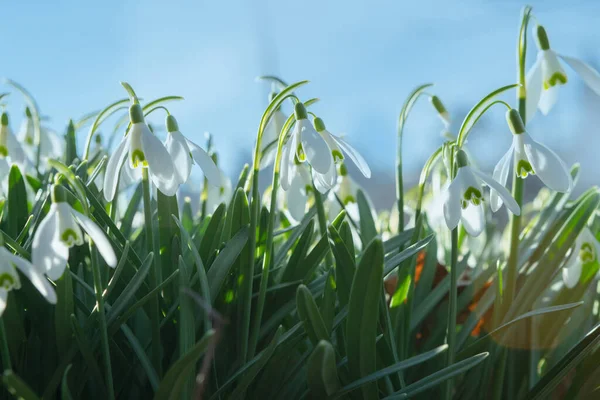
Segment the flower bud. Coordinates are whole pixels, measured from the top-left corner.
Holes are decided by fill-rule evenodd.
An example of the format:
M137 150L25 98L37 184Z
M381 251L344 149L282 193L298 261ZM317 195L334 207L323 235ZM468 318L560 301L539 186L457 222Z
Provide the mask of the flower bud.
M438 113L440 117L445 123L449 124L450 122L450 117L449 113L439 98L439 97L434 95L430 99L431 103Z
M516 135L521 134L525 132L525 126L521 117L518 111L514 109L512 109L506 112L506 119L510 129L513 134Z
M326 128L324 123L322 119L318 117L317 117L313 119L313 124L317 132L321 132L325 130Z
M132 124L134 124L144 122L144 116L142 108L139 103L135 103L130 106L129 110L130 120Z
M308 115L305 106L300 102L299 102L295 104L294 108L294 112L296 120L307 119Z
M168 132L172 132L179 131L178 124L176 120L172 115L168 115L166 118L166 127Z
M539 50L548 50L550 49L549 40L546 31L544 27L540 25L538 25L536 29L536 30L535 34Z

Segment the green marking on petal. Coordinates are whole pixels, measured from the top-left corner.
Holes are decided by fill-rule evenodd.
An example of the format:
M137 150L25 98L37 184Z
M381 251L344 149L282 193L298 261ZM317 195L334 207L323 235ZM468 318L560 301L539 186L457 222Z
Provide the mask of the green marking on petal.
M346 205L350 203L356 203L356 201L355 197L351 195L348 195L344 197L343 200L342 199L344 205Z
M469 200L481 199L482 195L480 190L471 186L465 191L464 195L464 199L468 201Z
M7 147L3 146L0 146L0 156L5 157L9 156L8 155L8 151Z
M18 285L13 275L7 272L6 272L2 274L0 274L0 288L7 289L5 290L10 290Z
M461 200L461 207L463 210L467 208L468 204L468 202L464 200Z
M26 139L25 137L25 142L29 145L33 145L34 143L33 138L29 135L27 135Z
M141 150L137 149L132 152L132 163L134 168L137 168L140 162L142 163L142 166L147 167L148 165L145 155Z
M333 150L332 153L333 159L334 157L334 162L336 163L340 162L344 160L344 156L343 155L340 151L336 150Z
M557 85L558 84L562 85L567 83L567 77L565 73L558 71L557 71L548 79L544 81L543 85L545 90L547 90L551 87L553 87Z
M296 152L296 157L300 163L306 161L306 157L305 153L301 144L298 144Z
M71 229L68 229L63 232L61 236L61 240L69 247L71 247L75 245L75 244L78 240L78 236L75 231Z
M588 263L593 261L596 259L596 255L592 244L588 242L584 242L581 246L580 250L579 257L582 263Z
M516 171L517 176L518 176L524 179L525 178L529 175L534 175L535 173L530 163L526 160L520 160L517 164Z

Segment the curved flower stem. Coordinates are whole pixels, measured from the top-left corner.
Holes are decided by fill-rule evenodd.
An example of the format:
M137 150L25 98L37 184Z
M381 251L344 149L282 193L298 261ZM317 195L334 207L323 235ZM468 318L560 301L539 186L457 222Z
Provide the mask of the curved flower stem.
M153 297L150 303L150 317L152 328L152 359L153 365L159 377L162 375L161 370L161 360L160 317L158 295ZM147 168L142 168L142 175L143 196L145 225L145 231L148 253L160 254L154 250L153 224L151 204L150 187L150 183ZM158 286L160 273L159 268L158 257L154 257L153 262L153 269L150 275L150 287L154 288Z
M447 327L447 342L448 346L447 359L447 366L454 365L456 349L456 329L457 307L457 269L458 247L458 228L454 228L451 233L451 241L452 245L451 252L450 281L449 304ZM451 399L453 390L453 379L448 379L445 384L445 399Z
M258 223L260 208L259 178L261 155L261 149L262 137L267 124L270 119L272 114L282 103L285 99L293 96L293 90L309 82L307 81L302 81L289 86L277 95L271 102L263 114L258 129L253 158L253 169L251 179L252 181L250 203L250 222L248 244L249 249L243 275L249 277L253 276L256 253L256 232ZM240 353L240 358L243 363L247 362L253 355L255 346L249 345L250 328L252 297L252 291L253 279L245 279L242 290L243 296L240 303L244 305L242 316L241 335L241 341L242 347ZM268 246L266 251L271 251ZM260 316L262 319L262 311Z
M97 255L97 251L90 238L89 246L94 285L94 289L96 298L96 306L98 310L98 319L100 326L100 330L102 350L103 359L105 366L106 383L109 399L115 399L114 388L110 355L109 341L107 329L106 317L103 293L104 289L102 283L101 273Z
M322 237L328 237L328 230L327 226L328 224L324 206L323 197L317 189L313 182L313 192L317 209L318 220L319 224L320 232ZM328 270L333 264L333 260L331 252L328 250L326 254L326 265Z
M10 354L8 344L5 327L4 325L4 321L2 317L0 317L0 349L2 364L3 371L7 371L12 369L11 362Z

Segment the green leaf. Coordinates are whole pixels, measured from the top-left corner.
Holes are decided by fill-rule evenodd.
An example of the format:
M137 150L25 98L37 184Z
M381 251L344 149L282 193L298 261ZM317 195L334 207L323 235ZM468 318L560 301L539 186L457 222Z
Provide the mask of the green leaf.
M363 242L364 247L373 240L377 235L377 231L373 214L372 209L367 199L362 190L359 189L357 192L357 201L360 219L360 232Z
M447 380L463 373L479 364L488 357L489 353L482 353L456 363L432 374L414 383L409 385L402 390L384 398L389 400L394 399L398 399L405 398L400 396L405 395L411 398Z
M25 400L35 400L39 398L31 388L18 376L10 370L8 370L3 373L2 379L3 383L6 388L14 397Z
M331 224L328 228L330 237L331 247L336 263L337 293L340 305L341 308L347 305L350 297L350 293L356 267L354 258L350 253L346 245L338 232Z
M71 314L74 314L73 293L72 279L70 273L64 273L61 278L55 281L56 285L55 289L57 296L57 301L54 316L54 323L57 347L59 353L64 354L72 343L72 333L70 325Z
M130 199L125 213L121 221L120 229L124 237L129 237L131 233L131 229L134 218L140 207L140 205L143 195L143 189L141 181L137 186Z
M329 340L329 334L322 317L311 293L305 285L299 285L296 292L296 298L297 310L299 318L302 321L308 336L315 346L320 340Z
M351 289L348 310L348 315L346 323L346 351L348 358L348 366L351 376L356 379L366 376L376 371L376 347L377 325L379 310L379 302L382 289L384 262L382 241L376 237L368 246L356 270ZM378 391L375 382L361 387L363 399L378 399Z
M412 367L425 362L433 358L447 350L448 346L444 344L432 350L399 362L395 364L380 370L374 373L364 377L345 386L335 394L335 399L362 386L368 383L373 382L392 374Z
M330 268L327 274L326 284L323 295L320 309L328 334L330 335L332 331L334 316L335 318L336 293L337 285L336 285L334 269Z
M102 396L107 396L108 393L104 384L105 381L100 371L100 368L93 353L93 346L83 332L77 321L76 317L72 314L70 318L70 322L69 324L72 330L73 335L89 371L90 371L89 378L94 380L101 392Z
M208 262L210 256L219 246L221 237L220 233L223 228L223 224L225 223L225 217L226 205L223 203L217 207L212 216L200 243L199 252L200 256L205 264Z
M5 215L7 216L7 233L13 238L17 238L22 229L25 225L29 216L29 213L27 205L27 196L24 179L17 165L13 165L10 169L8 180L8 199L7 199Z
M301 263L307 254L312 242L315 222L311 220L304 230L293 251L288 262L281 270L280 276L277 281L283 283L298 280L304 278L304 273L297 273Z
M61 399L64 400L72 400L72 396L68 385L68 374L73 364L69 364L65 370L63 376L61 386Z
M173 246L173 242L179 235L179 229L172 216L179 218L178 204L176 195L172 196L166 196L159 189L157 192L157 203L158 235L160 247L160 262L161 268L159 268L160 274L157 278L158 283L162 281L162 274L170 275L173 271L177 269L177 260L180 253L180 246ZM175 295L166 289L165 296L169 303Z
M307 362L307 379L309 388L314 398L325 398L333 394L340 388L340 383L337 371L335 351L331 343L325 340L321 340L315 347Z
M207 275L211 296L211 303L213 303L217 297L221 289L221 287L231 268L247 243L249 230L247 226L240 230L228 241L215 260L208 271Z

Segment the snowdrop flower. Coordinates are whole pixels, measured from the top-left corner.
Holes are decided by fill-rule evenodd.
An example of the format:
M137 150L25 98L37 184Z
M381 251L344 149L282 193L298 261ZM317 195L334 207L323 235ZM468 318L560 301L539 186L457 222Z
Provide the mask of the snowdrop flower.
M7 305L8 293L12 290L18 290L21 286L20 278L17 272L17 269L30 280L33 285L48 302L52 304L56 304L57 300L56 294L52 286L47 280L42 272L28 261L18 256L13 254L1 244L0 249L0 315L1 317Z
M63 141L56 133L47 128L42 126L40 129L40 142L39 144L40 158L43 162L51 158L60 158L63 154ZM23 143L26 153L30 160L36 160L38 148L34 130L33 117L28 107L25 111L26 116L21 125L18 135L19 142ZM39 165L43 169L45 165Z
M585 227L581 232L577 238L574 246L569 257L566 262L562 270L562 276L565 286L570 289L575 287L579 281L581 276L583 267L588 264L597 263L600 252L600 244L591 232L589 228Z
M206 206L207 213L212 214L216 210L218 206L222 203L228 204L233 194L231 181L227 175L223 171L219 170L219 181L218 185L209 185L207 189L207 193Z
M502 185L506 185L511 162L513 159L514 173L523 179L530 175L536 174L544 184L553 191L564 192L571 190L573 183L570 173L563 161L551 150L532 139L526 131L519 113L514 108L507 112L506 117L513 136L513 142L507 153L503 156L495 167L492 177ZM492 211L496 211L502 206L502 200L493 189L490 197Z
M297 222L301 221L303 219L306 212L306 206L308 202L308 196L313 190L311 178L311 175L308 168L305 164L298 164L295 173L289 187L286 191L286 202L288 211L293 220Z
M131 104L129 111L131 123L130 129L108 161L106 169L103 189L105 200L112 201L115 196L120 169L127 155L129 168L136 170L140 168L147 168L150 178L159 191L168 196L174 195L179 187L180 180L175 170L171 156L161 142L150 130L144 119L143 111L139 103Z
M335 174L335 169L331 170L334 163L331 150L322 136L317 132L308 119L307 112L303 104L299 101L295 106L295 114L296 122L295 127L288 140L284 145L282 149L281 170L281 186L283 190L288 190L298 170L296 166L308 161L314 173L323 175L318 180L319 190L325 189L325 191L329 190L334 183L335 175L332 180L332 173Z
M52 204L49 212L41 222L35 234L32 245L32 260L34 265L41 269L50 279L55 280L61 277L66 266L69 255L69 249L76 245L84 244L82 229L87 233L108 265L114 268L117 263L116 256L105 234L91 219L75 210L67 203L61 187L55 185L52 189Z
M192 165L195 163L200 166L209 183L215 186L219 186L221 179L219 170L212 159L205 150L190 140L184 137L180 131L176 119L171 115L166 116L167 136L165 146L172 159L175 170L175 174L180 184L186 183L191 172Z
M457 175L450 184L446 192L443 211L447 227L451 230L457 227L461 220L465 229L470 236L477 236L481 234L484 228L484 215L483 204L484 200L481 189L484 184L495 190L505 203L510 211L516 215L520 215L520 207L504 186L499 183L489 176L469 166L468 160L464 151L459 150L456 157L458 169Z
M260 164L260 168L263 169L274 163L277 150L277 141L284 125L288 117L281 111L281 107L278 107L273 113L265 128L261 142L261 149L262 155ZM273 100L277 93L271 93L269 99L269 103Z
M545 115L549 112L556 102L558 98L558 86L566 84L568 79L566 74L559 61L559 58L572 68L596 94L600 95L600 74L590 66L582 61L572 57L561 55L550 49L548 37L546 32L543 26L538 25L534 33L537 39L538 50L539 48L537 59L527 74L526 82L527 96L527 121L531 120L535 113L537 108Z
M335 196L337 196L342 203L349 216L355 221L359 221L360 217L358 209L357 198L357 193L361 188L348 173L345 163L339 163L339 173L338 184L329 196L329 218L331 223L339 213L342 208ZM366 193L367 200L371 203Z
M9 159L11 163L17 164L21 168L25 168L27 163L27 158L24 151L16 137L13 134L10 128L8 114L4 111L1 116L0 133L0 159Z

